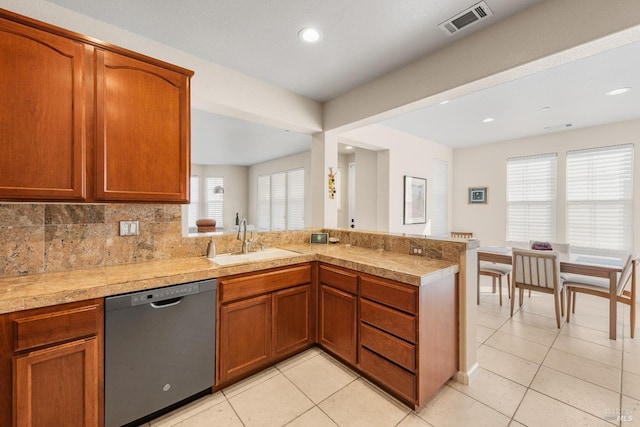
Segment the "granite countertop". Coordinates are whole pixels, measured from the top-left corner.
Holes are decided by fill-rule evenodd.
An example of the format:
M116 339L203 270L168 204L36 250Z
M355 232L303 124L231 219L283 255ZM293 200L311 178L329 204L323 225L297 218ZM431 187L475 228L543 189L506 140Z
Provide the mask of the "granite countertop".
M0 314L21 310L109 296L123 293L255 271L313 261L319 261L417 286L427 285L438 278L456 273L458 269L457 263L423 257L339 244L320 245L299 244L278 246L279 248L295 251L296 255L284 258L276 258L224 266L220 266L205 257L175 258L141 263L41 274L0 278Z

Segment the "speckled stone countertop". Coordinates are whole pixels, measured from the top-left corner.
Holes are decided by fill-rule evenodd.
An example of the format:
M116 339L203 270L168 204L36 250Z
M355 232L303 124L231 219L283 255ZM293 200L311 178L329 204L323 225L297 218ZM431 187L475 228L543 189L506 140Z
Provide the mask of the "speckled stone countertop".
M434 280L458 272L458 265L454 262L338 244L322 245L300 244L279 246L298 253L294 256L262 260L224 266L220 266L205 257L176 258L132 264L85 269L61 272L0 278L0 314L21 310L109 296L123 293L249 272L313 261L319 261L417 286L427 285Z

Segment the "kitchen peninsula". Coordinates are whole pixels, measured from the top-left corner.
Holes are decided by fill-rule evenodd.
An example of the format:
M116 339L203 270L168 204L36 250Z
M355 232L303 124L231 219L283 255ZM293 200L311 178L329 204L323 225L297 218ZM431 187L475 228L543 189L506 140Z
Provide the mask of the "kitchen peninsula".
M312 245L308 243L309 231L289 233L263 233L259 235L262 244L297 252L294 256L221 266L203 256L178 257L139 263L0 278L0 312L3 318L10 318L22 310L56 308L84 301L100 302L102 298L112 295L214 278L221 284L217 293L224 292L225 280L282 272L295 266L309 266L312 313L310 340L293 352L285 353L229 381L219 383L225 386L316 344L359 371L411 407L422 406L439 387L457 372L465 371L458 353L466 347L458 341L466 335L459 331L459 278L464 269L459 266L467 252L475 253L475 242L446 239L432 239L340 230L324 230L348 244ZM336 302L335 295L351 299L354 316L352 326L354 359L348 359L331 347L331 320L323 320L323 305ZM10 375L10 365L6 358L13 352L11 339L2 341L2 375ZM233 251L236 236L222 235L216 237L219 249ZM11 391L3 388L0 403L3 408L11 403ZM410 245L420 245L424 252L423 256L408 255ZM3 336L11 338L10 328L2 320ZM198 237L204 254L207 237ZM350 293L344 290L345 283L355 284ZM399 323L405 325L401 331L395 328ZM334 308L329 308L324 315L332 314ZM218 369L216 388L221 375ZM221 303L218 298L218 318Z

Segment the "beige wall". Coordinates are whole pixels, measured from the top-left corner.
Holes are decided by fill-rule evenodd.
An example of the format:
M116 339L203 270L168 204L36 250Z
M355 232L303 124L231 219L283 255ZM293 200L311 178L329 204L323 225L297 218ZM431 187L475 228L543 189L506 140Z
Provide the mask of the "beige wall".
M635 144L636 158L634 165L634 247L637 252L640 247L640 163L637 159L637 151L640 146L640 120L562 132L549 135L502 142L463 149L456 149L453 153L454 164L452 202L453 200L453 229L473 231L483 245L507 245L506 238L506 162L507 158L548 153L557 153L557 228L556 239L561 242L565 241L566 229L566 204L565 200L566 162L566 151L571 150L631 143ZM488 205L469 205L467 195L468 187L488 186Z

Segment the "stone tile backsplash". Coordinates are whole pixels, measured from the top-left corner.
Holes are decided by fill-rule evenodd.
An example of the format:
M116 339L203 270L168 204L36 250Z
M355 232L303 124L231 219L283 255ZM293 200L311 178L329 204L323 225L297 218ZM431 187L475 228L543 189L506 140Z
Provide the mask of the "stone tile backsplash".
M9 276L44 273L142 262L180 257L204 256L210 235L182 237L181 205L125 204L50 204L0 203L0 276ZM408 254L412 243L425 247L425 256L458 262L461 251L465 251L467 246L464 242L343 229L326 229L330 236L339 238L341 243L367 248ZM310 233L320 229L307 229L293 232L265 232L255 233L252 248L269 247L290 244L309 243ZM240 251L241 242L236 239L236 233L214 235L218 254ZM120 220L139 220L141 233L137 236L119 236L119 224Z

